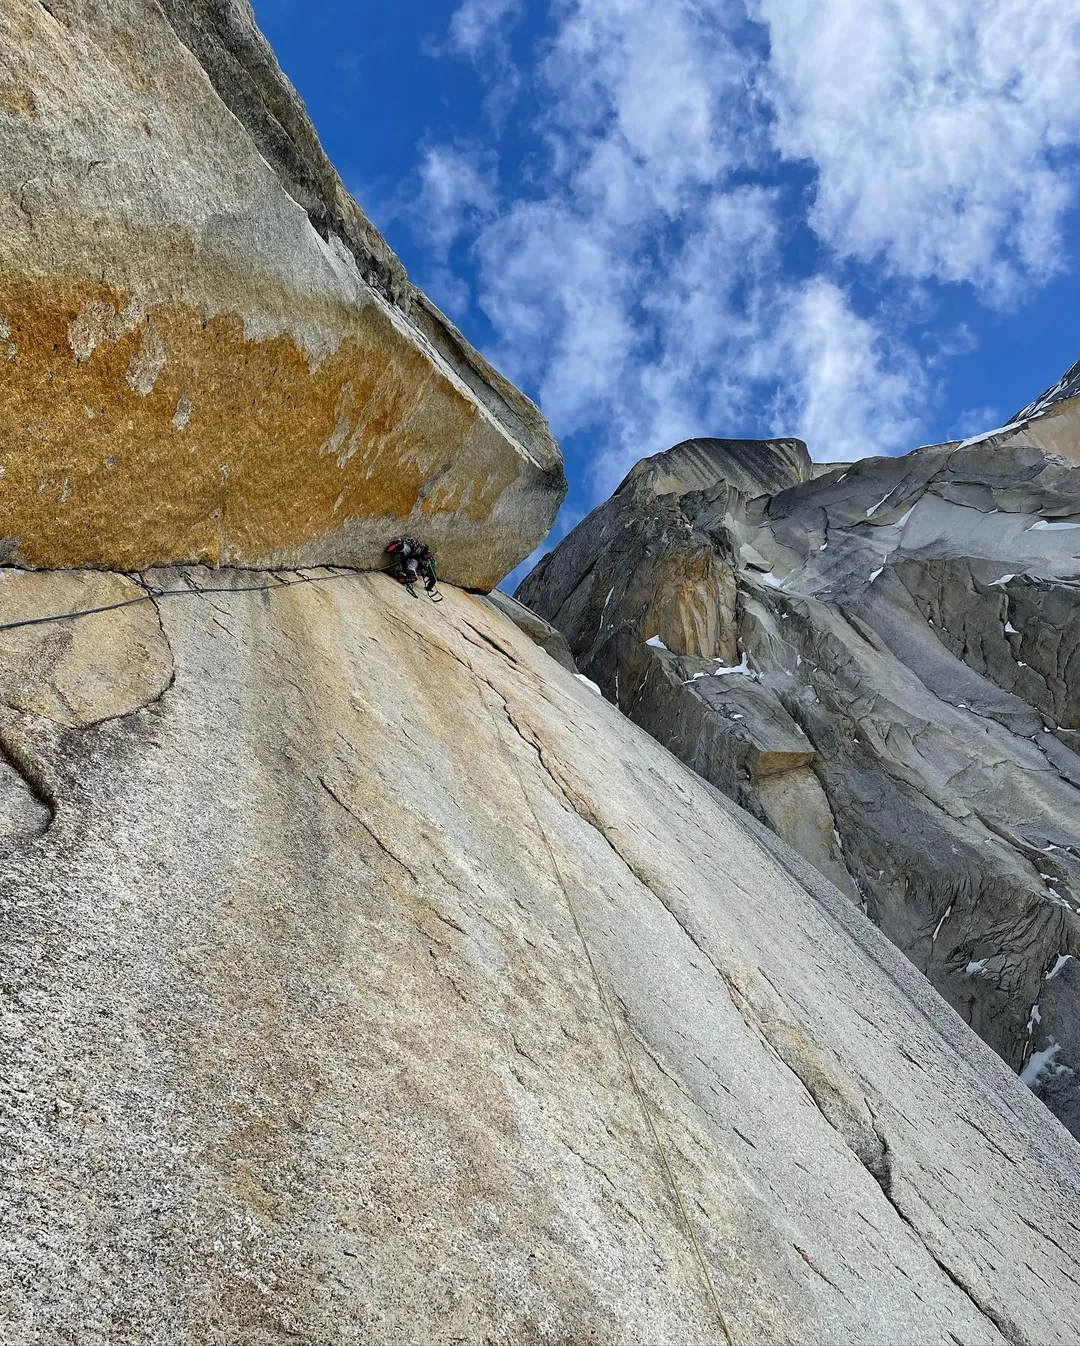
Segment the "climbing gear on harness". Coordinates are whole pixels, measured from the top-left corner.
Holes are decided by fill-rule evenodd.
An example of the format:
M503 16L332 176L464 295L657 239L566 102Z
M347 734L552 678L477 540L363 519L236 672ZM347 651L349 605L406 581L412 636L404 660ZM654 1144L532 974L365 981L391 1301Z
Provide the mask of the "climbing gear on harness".
M427 545L412 538L405 537L392 540L385 549L386 554L393 559L389 572L398 582L405 585L412 596L417 596L412 586L423 576L425 589L433 602L441 602L443 596L437 591L437 565L435 555Z

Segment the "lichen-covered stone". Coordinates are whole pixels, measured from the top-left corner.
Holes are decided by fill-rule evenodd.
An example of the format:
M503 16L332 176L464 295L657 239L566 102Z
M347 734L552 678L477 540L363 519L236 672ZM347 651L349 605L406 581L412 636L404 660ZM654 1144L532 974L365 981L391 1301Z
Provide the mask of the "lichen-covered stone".
M277 66L245 3L175 0L171 3L11 0L0 13L0 438L0 559L33 567L95 566L128 569L183 559L226 565L378 564L387 538L404 531L420 534L438 550L445 574L463 584L488 589L544 537L566 489L560 457L538 410L490 367L415 288L329 166L299 99Z

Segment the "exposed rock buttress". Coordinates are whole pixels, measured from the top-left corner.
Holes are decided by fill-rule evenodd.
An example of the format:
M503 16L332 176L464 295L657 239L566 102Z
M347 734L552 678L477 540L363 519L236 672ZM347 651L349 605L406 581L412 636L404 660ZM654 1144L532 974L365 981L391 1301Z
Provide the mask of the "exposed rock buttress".
M221 574L194 569L141 575L148 589L184 592L54 626L64 698L41 650L35 694L12 662L0 664L3 723L18 731L22 767L49 789L52 825L0 850L2 1178L6 1217L0 1243L0 1336L13 1346L207 1341L357 1343L716 1343L888 1342L892 1346L1038 1346L1080 1338L1078 1146L869 921L786 846L553 661L498 611L450 588L442 606L413 601L387 578L332 572L232 576L265 592L215 593ZM133 580L36 576L21 610L47 616ZM94 649L123 650L136 638L159 650L160 674L141 683ZM168 650L174 677L156 696Z
M817 471L786 442L692 441L639 464L610 500L582 521L518 588L518 597L564 633L577 663L629 716L780 835L864 909L988 1043L1029 1080L1064 1122L1080 1135L1080 630L1080 426L1074 370L1007 427L964 441Z
M162 7L133 0L9 0L0 13L0 559L32 567L92 566L125 570L184 560L226 565L378 564L387 538L417 532L438 549L446 576L470 587L489 589L545 536L566 490L561 458L538 409L489 365L416 288L330 166L302 104L240 0L171 0Z

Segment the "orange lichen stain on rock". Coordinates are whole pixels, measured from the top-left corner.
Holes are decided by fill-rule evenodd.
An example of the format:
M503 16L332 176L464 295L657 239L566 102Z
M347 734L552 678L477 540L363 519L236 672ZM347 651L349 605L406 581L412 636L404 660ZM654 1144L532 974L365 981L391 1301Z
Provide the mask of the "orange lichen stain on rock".
M696 554L679 553L660 562L655 575L653 597L643 619L643 638L657 633L671 651L706 658L729 657L735 648L733 634L723 630L721 613L725 610L725 580L730 578L730 569L710 552L700 551ZM730 585L730 603L735 602L733 581Z
M206 316L186 305L143 307L136 298L84 280L0 278L0 310L16 358L0 360L0 537L8 539L9 558L33 566L89 565L125 569L166 562L244 563L286 551L339 530L349 517L408 518L418 504L485 519L518 470L513 450L473 403L376 304L350 312L348 335L316 366L290 336L246 340L241 319L231 315ZM431 477L440 479L435 506L423 491Z

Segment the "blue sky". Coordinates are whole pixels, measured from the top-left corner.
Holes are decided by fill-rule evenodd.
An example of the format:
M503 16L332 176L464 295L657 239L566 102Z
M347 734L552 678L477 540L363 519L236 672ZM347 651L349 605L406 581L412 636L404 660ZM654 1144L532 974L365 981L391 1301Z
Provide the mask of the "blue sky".
M1080 78L1080 14L1057 0L606 0L402 0L378 7L331 0L255 0L256 17L302 97L344 181L420 283L480 349L542 405L564 450L571 491L552 542L611 490L632 463L687 436L801 435L818 461L893 452L998 426L1080 357Z

